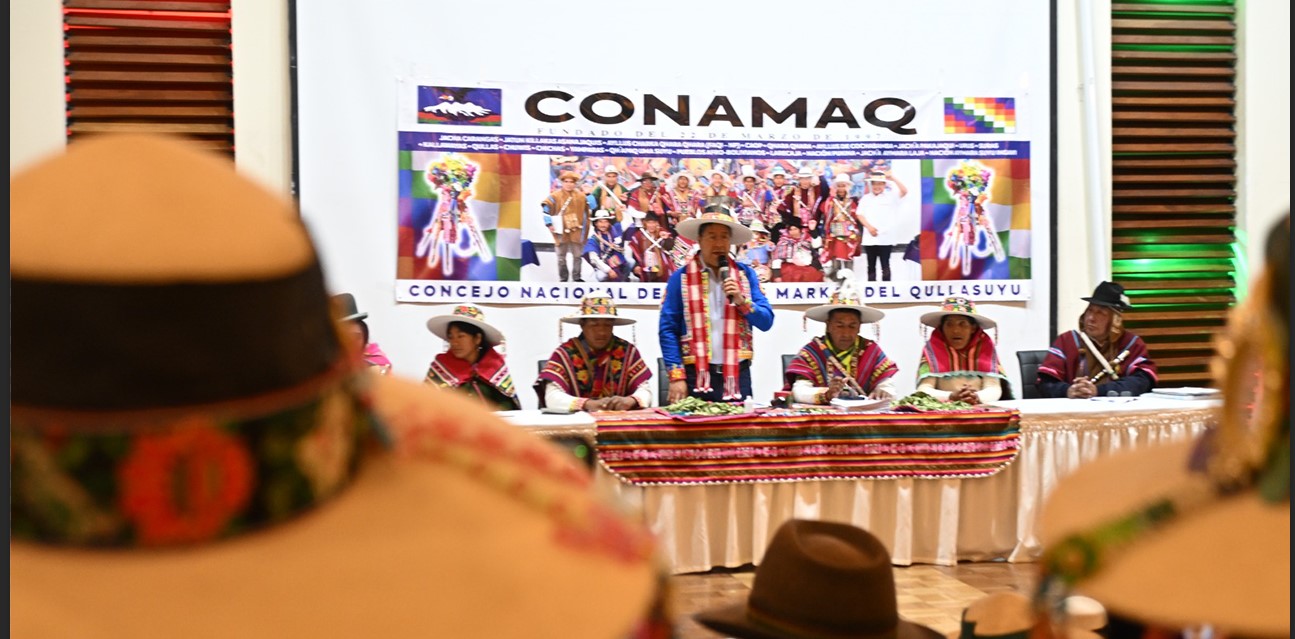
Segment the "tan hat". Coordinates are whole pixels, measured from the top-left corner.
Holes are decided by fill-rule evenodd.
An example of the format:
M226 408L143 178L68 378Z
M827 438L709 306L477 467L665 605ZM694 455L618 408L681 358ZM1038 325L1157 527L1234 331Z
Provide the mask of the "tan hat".
M426 323L428 330L441 339L447 339L448 328L451 323L458 322L472 325L482 330L486 341L489 346L494 346L503 343L504 339L501 331L485 321L483 311L474 304L463 304L457 306L448 314L439 315L429 318Z
M624 636L643 616L659 583L647 530L591 495L589 474L546 442L506 425L470 396L364 372L357 352L344 347L310 238L290 203L239 175L231 161L172 138L105 135L73 143L66 152L11 177L12 358L10 631L13 636L172 638L379 636Z
M604 175L613 174L620 175L620 170L613 164L609 163L605 165L603 173Z
M752 239L753 235L752 230L740 223L729 213L722 210L721 205L710 203L721 200L732 202L734 198L723 196L722 197L707 198L707 210L699 216L681 221L676 227L676 232L681 236L694 242L698 241L701 227L707 224L716 223L729 227L731 234L730 243L736 246L744 244Z
M688 183L689 189L694 185L696 180L690 172L684 169L682 169L670 176L669 181L673 184L677 184L678 178L685 178Z
M571 324L580 324L583 320L598 319L610 319L616 326L635 324L636 320L628 317L620 316L613 299L607 295L590 293L585 296L577 313L561 318L561 322Z
M807 166L804 166L799 169L796 174L796 178L812 178L816 177L816 176L812 169Z
M1003 591L989 594L973 602L963 611L958 639L1001 639L1007 637L1028 637L1039 621L1034 605L1030 598L1018 592ZM1098 603L1088 598L1075 596L1065 600L1065 639L1100 639L1101 635L1096 632L1107 624L1104 608Z
M763 639L818 637L845 637L901 639L943 639L941 634L931 628L902 619L898 614L893 565L886 547L872 534L855 526L834 522L790 519L778 528L756 570L752 588L746 601L697 613L694 618L700 623L729 637Z
M948 315L962 315L967 316L978 324L982 328L987 330L996 326L995 321L978 313L975 303L970 299L963 297L948 297L941 305L939 310L924 313L920 318L920 323L933 328L938 328L943 318Z
M812 307L805 312L806 318L825 323L834 310L853 310L860 314L862 323L873 323L881 320L884 316L884 312L867 306L861 301L861 297L854 283L853 273L849 271L843 271L845 278L833 293L828 304Z
M833 181L833 185L842 184L853 186L853 182L848 174L840 173L835 175Z
M1222 636L1285 637L1290 635L1290 436L1288 339L1289 335L1289 215L1268 236L1268 260L1245 301L1231 311L1226 336L1218 343L1214 371L1225 400L1214 427L1195 441L1153 446L1087 463L1060 482L1045 504L1040 520L1047 591L1055 584L1074 583L1077 591L1101 601L1113 614L1168 630L1209 625Z

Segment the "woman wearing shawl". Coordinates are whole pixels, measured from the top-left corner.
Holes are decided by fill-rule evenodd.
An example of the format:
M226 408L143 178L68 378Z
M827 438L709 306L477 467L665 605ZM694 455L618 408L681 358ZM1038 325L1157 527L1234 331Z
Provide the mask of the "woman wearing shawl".
M369 329L364 320L367 316L367 312L359 312L354 296L348 293L343 293L332 296L332 301L336 311L340 316L338 320L343 326L343 332L350 337L359 345L363 360L370 370L382 375L388 374L391 370L392 364L376 342L371 342Z
M926 313L920 318L922 323L935 329L922 351L917 377L918 383L917 391L926 393L942 401L961 401L978 404L999 400L1003 393L1003 382L1006 378L996 353L994 342L985 330L997 326L994 321L977 313L973 302L965 298L953 297L946 299L939 310Z
M427 322L427 329L447 342L449 350L436 356L430 364L425 383L437 386L458 389L481 399L497 410L516 410L521 408L510 373L503 357L495 348L504 340L500 331L484 321L484 314L478 307L469 304L456 307L451 314L432 317Z

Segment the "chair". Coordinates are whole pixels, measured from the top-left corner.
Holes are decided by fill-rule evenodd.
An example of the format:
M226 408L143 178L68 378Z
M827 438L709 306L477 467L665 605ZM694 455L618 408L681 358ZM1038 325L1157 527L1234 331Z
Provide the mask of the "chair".
M1048 354L1049 350L1021 350L1016 353L1020 366L1022 389L1022 399L1032 399L1041 397L1037 384L1038 368Z
M796 354L784 354L781 356L782 372L782 378L785 379L786 375L787 369L790 363L797 357L798 353Z
M669 388L670 382L668 374L668 370L663 358L659 356L657 369L658 389L658 406L664 406L668 405Z

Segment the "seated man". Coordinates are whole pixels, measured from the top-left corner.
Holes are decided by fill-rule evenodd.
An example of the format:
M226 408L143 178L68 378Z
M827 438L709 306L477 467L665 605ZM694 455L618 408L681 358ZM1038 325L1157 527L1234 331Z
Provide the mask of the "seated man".
M851 277L847 276L828 304L817 306L805 311L806 318L826 323L826 335L812 339L787 366L784 390L790 388L793 402L809 404L826 404L837 397L848 398L892 398L896 395L893 378L899 370L875 342L859 335L861 324L878 322L885 314L862 304Z
M1152 389L1157 381L1157 371L1144 342L1136 335L1124 330L1122 313L1132 308L1121 284L1104 281L1097 286L1092 297L1080 298L1090 303L1079 319L1079 330L1071 330L1059 336L1051 346L1049 354L1039 367L1037 385L1043 397L1089 398L1094 396L1123 395L1138 396Z
M654 393L650 383L651 374L635 345L614 335L613 326L634 324L636 320L619 316L611 297L588 295L583 299L579 314L562 318L560 322L581 325L581 334L564 342L555 350L539 375L535 387L541 408L566 408L569 412L610 410L617 411L650 407Z

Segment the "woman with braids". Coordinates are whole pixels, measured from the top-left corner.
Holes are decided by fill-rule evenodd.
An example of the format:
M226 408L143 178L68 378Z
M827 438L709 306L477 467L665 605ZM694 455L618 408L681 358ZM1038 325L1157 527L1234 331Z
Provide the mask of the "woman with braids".
M1060 335L1051 346L1049 354L1039 367L1037 385L1043 397L1063 397L1084 399L1101 395L1138 396L1152 389L1157 381L1157 371L1144 342L1136 335L1124 329L1122 314L1132 308L1122 286L1118 283L1102 281L1091 297L1080 298L1090 303L1079 319L1079 328Z

